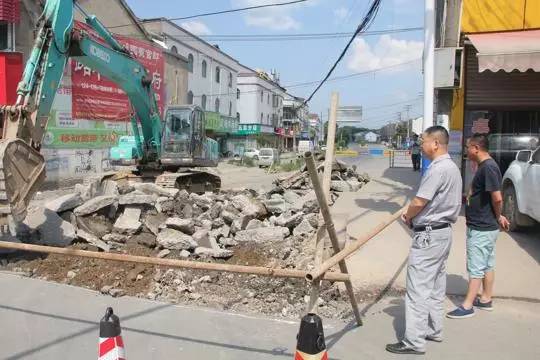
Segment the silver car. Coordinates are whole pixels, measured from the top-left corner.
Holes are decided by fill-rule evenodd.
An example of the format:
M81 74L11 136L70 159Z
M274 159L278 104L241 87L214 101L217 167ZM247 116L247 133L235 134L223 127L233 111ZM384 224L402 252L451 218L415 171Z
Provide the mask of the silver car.
M278 151L277 149L269 148L261 148L259 152L259 159L258 163L259 167L268 166L268 167L275 163L279 162L279 156Z

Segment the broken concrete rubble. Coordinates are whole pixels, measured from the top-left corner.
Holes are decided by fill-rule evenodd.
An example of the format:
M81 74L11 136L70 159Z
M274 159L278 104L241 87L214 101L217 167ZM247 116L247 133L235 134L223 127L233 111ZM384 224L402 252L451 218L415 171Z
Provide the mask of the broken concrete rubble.
M65 247L72 243L76 236L75 228L73 227L71 223L65 221L55 212L47 208L40 208L29 208L28 213L24 221L24 225L27 226L29 231L36 231L39 238L39 243L43 245Z
M114 224L114 230L120 233L134 234L141 228L142 224L139 220L141 213L141 209L133 207L126 207L122 215L118 218Z
M198 245L193 239L192 237L180 231L169 228L161 230L156 239L158 244L162 247L166 249L173 250L187 250L196 248Z
M297 236L300 235L308 235L312 233L315 229L310 224L309 220L305 219L298 225L298 226L294 228L293 233L293 235Z
M74 209L74 214L77 216L89 215L102 209L113 204L113 203L117 201L117 196L103 195L102 196L98 196L91 199L79 206Z
M73 209L81 205L83 202L83 200L79 193L70 193L72 194L67 194L59 197L55 199L51 200L45 204L45 207L57 213L62 212Z
M270 227L266 228L262 228L247 230L243 230L236 233L235 238L236 242L249 242L262 243L269 242L280 241L290 234L289 228L284 227Z
M104 251L109 252L110 250L110 246L106 243L98 238L92 234L88 233L84 230L78 229L76 233L78 238L79 238L96 247Z
M136 205L134 204L153 206L157 199L157 195L150 195L137 191L136 191L123 195L119 196L118 203L121 205Z
M157 197L174 197L179 194L179 190L172 188L166 188L158 185L154 183L140 183L134 182L130 185L137 190L146 194L153 195Z
M195 228L194 223L192 219L184 219L176 217L172 217L170 218L169 218L165 221L165 225L169 228L178 230L186 234L191 235L195 232Z

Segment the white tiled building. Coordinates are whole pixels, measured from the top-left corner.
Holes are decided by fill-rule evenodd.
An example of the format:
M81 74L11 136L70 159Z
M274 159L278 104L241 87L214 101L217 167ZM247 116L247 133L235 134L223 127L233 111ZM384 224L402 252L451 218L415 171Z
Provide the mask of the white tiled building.
M238 70L241 66L235 59L223 52L216 46L212 45L165 18L143 20L144 27L152 34L156 34L171 52L175 52L188 59L188 88L187 99L188 103L196 104L208 111L218 112L223 116L237 117L237 82Z

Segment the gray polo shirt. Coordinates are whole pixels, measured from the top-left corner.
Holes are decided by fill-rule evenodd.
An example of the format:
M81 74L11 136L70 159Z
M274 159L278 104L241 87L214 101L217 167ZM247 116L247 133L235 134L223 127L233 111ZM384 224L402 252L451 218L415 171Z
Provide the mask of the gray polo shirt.
M446 223L455 223L460 212L462 200L462 180L460 171L448 153L438 157L432 162L422 178L421 183L416 196L428 200L428 202L424 208L412 221L414 226L439 225Z

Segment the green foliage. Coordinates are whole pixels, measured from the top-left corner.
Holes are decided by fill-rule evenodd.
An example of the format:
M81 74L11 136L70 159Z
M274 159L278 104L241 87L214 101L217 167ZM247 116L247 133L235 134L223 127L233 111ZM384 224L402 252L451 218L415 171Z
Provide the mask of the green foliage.
M242 165L248 167L252 167L256 166L255 161L253 159L245 157L243 157L242 160Z
M285 172L295 171L300 169L305 165L305 161L301 158L298 158L291 161L284 162L279 164L279 170Z

